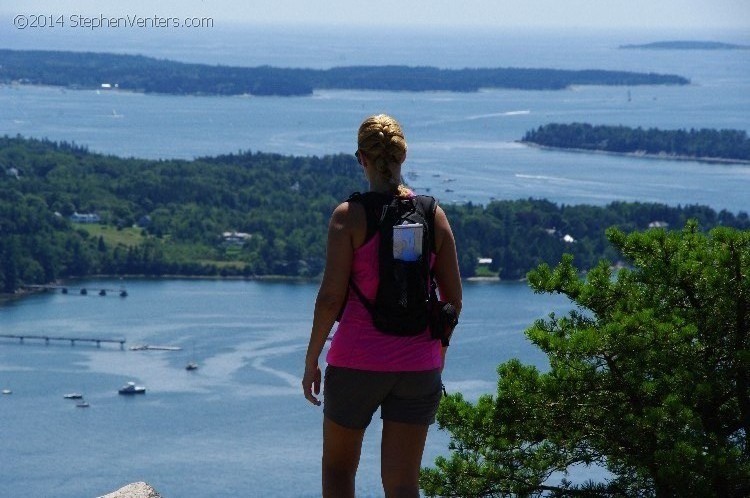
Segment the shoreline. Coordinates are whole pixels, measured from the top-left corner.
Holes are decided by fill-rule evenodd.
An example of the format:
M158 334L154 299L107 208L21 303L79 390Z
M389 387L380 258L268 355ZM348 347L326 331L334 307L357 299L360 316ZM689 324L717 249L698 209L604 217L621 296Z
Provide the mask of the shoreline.
M323 277L296 277L280 275L241 276L199 275L161 275L157 276L144 274L122 275L95 274L92 275L72 277L43 284L27 284L30 285L46 285L63 287L81 280L116 280L123 281L123 287L125 287L124 283L129 279L140 280L236 280L259 281L282 281L289 282L318 281ZM47 292L54 289L44 289L42 288L32 289L23 284L13 293L6 293L0 292L0 305L12 301L33 295Z
M235 276L180 275L162 275L158 276L148 275L114 275L98 274L79 277L71 277L66 279L48 283L42 285L53 285L64 286L82 280L91 280L102 279L119 280L123 282L123 286L127 291L125 283L128 279L135 280L216 280L237 281L241 280L250 281L280 282L291 283L312 283L321 281L322 276L314 277L299 277L279 275ZM32 289L22 286L13 294L0 292L0 305L26 297L47 292L54 289ZM505 280L497 276L474 276L462 278L462 281L469 283L524 283L525 278L514 280Z
M645 159L666 160L689 162L698 162L725 165L743 165L750 166L750 160L723 158L702 157L694 156L672 155L664 153L660 154L641 152L619 152L596 149L550 146L528 141L518 140L514 142L530 147L546 150L576 153L581 153L607 155L619 157L641 158Z

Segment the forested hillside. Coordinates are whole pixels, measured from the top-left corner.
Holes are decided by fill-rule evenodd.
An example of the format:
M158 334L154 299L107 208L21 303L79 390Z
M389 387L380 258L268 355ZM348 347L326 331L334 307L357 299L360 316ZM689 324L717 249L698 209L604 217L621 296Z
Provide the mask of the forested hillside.
M44 283L67 277L99 274L122 275L213 275L318 277L324 265L326 228L332 208L352 192L366 188L362 173L353 156L297 157L248 152L191 160L159 160L126 159L87 152L85 147L29 139L0 137L0 292L13 292L24 284ZM545 200L502 200L485 205L444 205L456 233L462 276L493 275L516 280L543 261L555 265L565 252L572 253L579 267L590 268L601 258L617 258L604 236L605 228L615 225L627 230L648 228L650 224L680 229L688 218L697 218L704 230L720 224L746 229L750 227L747 213L717 212L702 206L670 207L656 204L616 203L605 206L559 206ZM71 218L74 214L89 215L91 223L74 222ZM492 258L492 263L478 264L479 258Z

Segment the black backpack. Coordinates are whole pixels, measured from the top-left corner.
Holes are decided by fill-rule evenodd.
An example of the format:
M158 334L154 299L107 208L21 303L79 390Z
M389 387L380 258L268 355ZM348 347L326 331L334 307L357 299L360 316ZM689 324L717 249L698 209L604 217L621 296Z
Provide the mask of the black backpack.
M350 286L371 315L376 328L385 333L398 336L414 336L424 331L430 323L431 303L436 300L436 285L430 269L430 258L434 248L434 221L436 206L435 198L428 196L417 196L410 198L404 198L372 192L362 194L356 193L349 197L348 201L361 203L366 211L368 230L367 235L368 239L376 233L380 233L379 266L379 281L377 293L374 302L369 301L354 282L350 278ZM394 258L393 243L394 225L419 224L423 226L422 233L421 254L412 261L406 261Z

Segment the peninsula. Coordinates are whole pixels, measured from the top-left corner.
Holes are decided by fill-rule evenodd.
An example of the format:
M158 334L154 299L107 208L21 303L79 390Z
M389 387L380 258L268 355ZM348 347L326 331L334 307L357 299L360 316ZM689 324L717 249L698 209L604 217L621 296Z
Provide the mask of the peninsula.
M647 85L686 85L691 81L679 75L601 70L566 70L543 68L479 68L445 69L423 66L414 67L401 65L336 67L328 69L284 68L267 66L244 67L186 63L137 55L60 51L16 50L4 49L0 51L0 84L24 84L58 86L73 89L125 90L137 92L183 95L264 95L297 96L311 95L314 90L334 89L423 92L428 91L473 92L487 88L504 88L534 90L560 90L576 85L609 85L624 86Z

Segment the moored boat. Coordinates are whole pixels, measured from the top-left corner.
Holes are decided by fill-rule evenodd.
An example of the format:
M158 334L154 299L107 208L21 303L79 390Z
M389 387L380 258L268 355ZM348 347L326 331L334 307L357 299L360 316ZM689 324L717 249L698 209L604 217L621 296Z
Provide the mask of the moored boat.
M133 382L128 382L125 386L121 387L118 391L118 393L123 395L140 394L145 394L146 388L143 386L138 386Z

